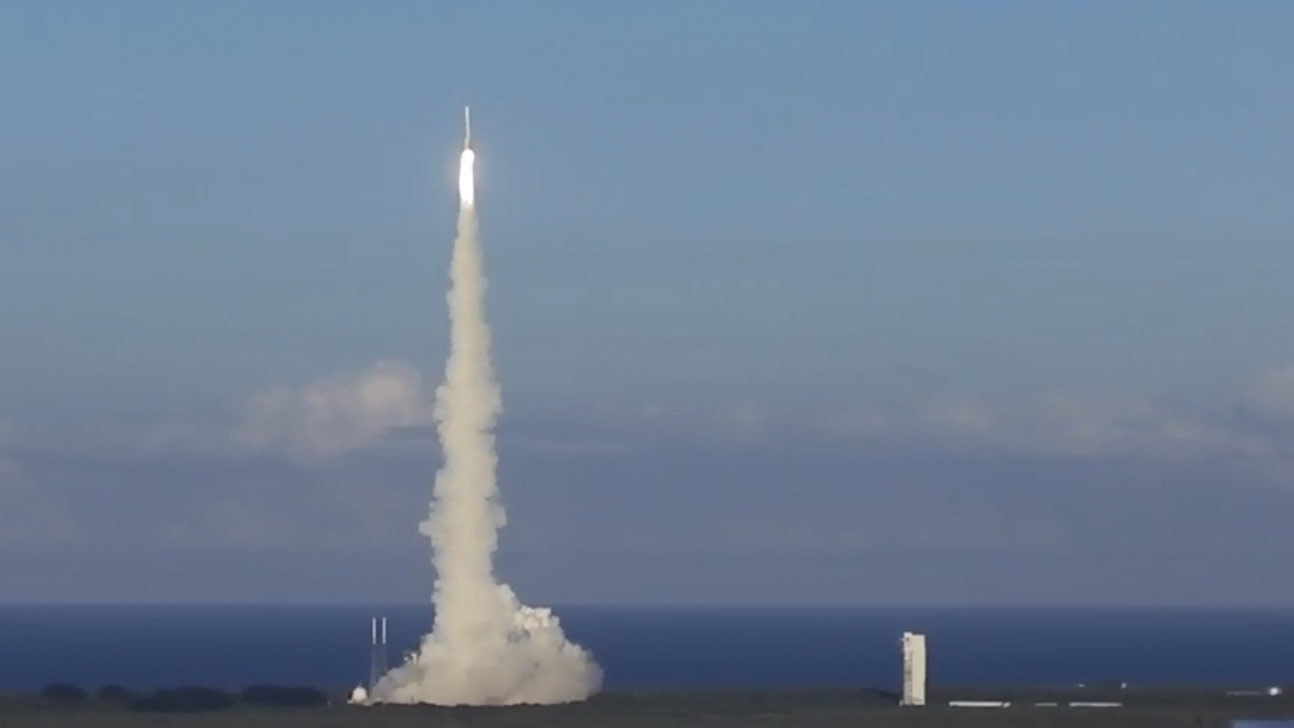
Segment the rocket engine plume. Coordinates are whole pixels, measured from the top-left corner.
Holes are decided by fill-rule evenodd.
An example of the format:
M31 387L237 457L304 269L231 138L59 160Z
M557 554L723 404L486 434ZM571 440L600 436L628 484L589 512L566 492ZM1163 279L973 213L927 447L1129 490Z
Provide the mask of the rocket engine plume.
M373 688L375 702L468 705L550 704L583 700L600 689L602 673L589 652L565 638L559 619L548 609L523 606L508 586L497 581L492 569L498 529L507 522L496 481L497 454L492 430L501 409L500 391L493 373L490 330L484 312L485 281L475 206L474 161L469 125L460 159L458 233L453 249L448 300L451 323L451 349L444 383L438 388L435 412L445 462L436 479L430 514L418 529L431 540L437 579L432 599L435 613L432 632L422 638L419 651L404 664L385 674Z

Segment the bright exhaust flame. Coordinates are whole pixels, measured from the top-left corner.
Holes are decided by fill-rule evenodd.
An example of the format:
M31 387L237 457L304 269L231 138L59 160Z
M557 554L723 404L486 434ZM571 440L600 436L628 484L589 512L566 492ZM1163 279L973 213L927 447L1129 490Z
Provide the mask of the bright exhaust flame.
M475 188L474 181L474 153L472 149L464 149L460 158L459 183L459 193L461 205L470 207L474 205Z
M437 390L435 414L445 462L436 479L431 512L418 529L430 538L437 577L433 597L435 616L432 632L423 637L417 654L381 678L371 692L375 702L471 705L552 704L586 699L600 688L601 670L587 651L566 639L557 616L550 609L524 606L507 585L498 582L493 572L493 557L506 516L498 495L493 427L501 408L500 391L493 374L490 331L484 311L485 279L474 204L473 150L462 151L459 179L460 210L451 266L451 286L448 298L451 323L451 343L445 381Z

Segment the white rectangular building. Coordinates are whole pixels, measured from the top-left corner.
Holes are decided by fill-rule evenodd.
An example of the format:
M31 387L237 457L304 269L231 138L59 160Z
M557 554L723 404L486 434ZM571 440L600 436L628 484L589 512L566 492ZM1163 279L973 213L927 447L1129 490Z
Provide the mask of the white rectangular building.
M926 684L927 678L926 655L926 640L924 634L904 632L902 637L903 675L902 706L922 706L926 704Z

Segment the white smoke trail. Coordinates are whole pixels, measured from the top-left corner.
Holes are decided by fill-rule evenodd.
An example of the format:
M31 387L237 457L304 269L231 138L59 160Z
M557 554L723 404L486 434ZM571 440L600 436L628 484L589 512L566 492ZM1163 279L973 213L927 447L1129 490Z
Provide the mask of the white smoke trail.
M452 261L451 289L448 298L451 321L451 350L444 383L437 391L436 415L445 461L436 479L431 515L419 527L431 539L437 576L434 596L435 618L432 632L424 637L416 656L383 676L373 690L377 702L464 705L548 704L584 700L600 688L601 671L587 651L566 639L557 617L549 610L522 605L508 586L495 581L492 559L497 546L497 531L507 522L496 484L497 458L492 430L502 405L491 361L491 337L484 311L485 282L474 201L473 151L465 149L460 164L460 211Z

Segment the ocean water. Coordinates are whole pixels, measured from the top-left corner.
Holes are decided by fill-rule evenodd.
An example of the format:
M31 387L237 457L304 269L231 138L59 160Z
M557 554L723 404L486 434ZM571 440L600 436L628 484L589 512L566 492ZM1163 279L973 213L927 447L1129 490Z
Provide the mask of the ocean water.
M1003 683L1037 685L1112 682L1257 686L1294 683L1294 610L1228 610L917 608L564 608L557 609L570 637L592 650L605 671L606 689L750 686L852 685L896 689L900 682L899 635L906 629L928 634L931 682L937 684ZM394 665L430 626L429 607L407 606L372 609L346 607L190 606L0 606L0 690L32 689L57 680L92 686L115 683L137 688L193 683L233 688L261 681L346 688L365 680L369 669L369 615L388 616L390 661Z

